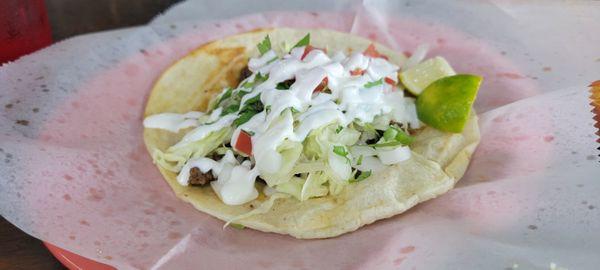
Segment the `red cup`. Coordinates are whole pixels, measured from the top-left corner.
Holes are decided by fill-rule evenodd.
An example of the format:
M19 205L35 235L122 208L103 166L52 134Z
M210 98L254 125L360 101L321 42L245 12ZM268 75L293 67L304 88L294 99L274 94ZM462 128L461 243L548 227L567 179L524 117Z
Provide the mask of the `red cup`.
M0 63L14 60L21 56L32 52L52 44L51 29L49 23L44 0L0 0Z

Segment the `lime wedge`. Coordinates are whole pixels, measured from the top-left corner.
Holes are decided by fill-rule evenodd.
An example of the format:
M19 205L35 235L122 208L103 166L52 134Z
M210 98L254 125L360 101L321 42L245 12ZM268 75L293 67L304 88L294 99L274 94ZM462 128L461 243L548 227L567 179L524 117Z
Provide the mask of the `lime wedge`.
M412 93L418 96L429 85L433 82L441 78L453 75L457 74L456 73L445 59L441 57L434 57L436 58L429 59L419 64L400 73L399 78L405 87Z
M420 120L430 126L442 131L458 133L462 131L468 119L480 85L483 79L479 76L464 74L460 74L439 79L429 85L418 97L416 103L417 113Z

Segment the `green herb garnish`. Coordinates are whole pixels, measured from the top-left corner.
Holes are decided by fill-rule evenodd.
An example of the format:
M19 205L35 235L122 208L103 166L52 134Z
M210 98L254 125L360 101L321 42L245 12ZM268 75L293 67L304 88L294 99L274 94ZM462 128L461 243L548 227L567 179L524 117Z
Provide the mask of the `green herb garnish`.
M342 127L341 125L337 127L335 131L337 135L338 134L343 130L343 125Z
M377 148L382 147L389 147L403 145L409 145L413 142L415 138L406 133L401 129L391 126L383 134L383 141L378 143L369 145L369 146Z
M292 49L297 47L301 47L306 46L310 44L310 33L309 33L306 35L292 47Z
M252 82L245 82L242 86L242 87L250 89L261 83L265 81L269 78L269 74L263 75L259 72L258 72L254 78L254 81Z
M247 112L243 112L237 119L233 121L234 126L239 126L249 121L252 117L258 113L259 112L253 111L245 111Z
M253 97L245 101L241 110L240 111L239 116L233 123L236 127L241 125L245 123L251 119L252 117L260 112L264 109L263 104L260 99L260 94L258 94Z
M389 128L384 132L383 137L384 141L389 141L393 140L396 136L398 132L393 128Z
M215 106L216 107L218 107L222 102L230 97L231 97L232 93L233 90L231 88L227 88L227 89L222 95L219 99Z
M278 58L277 56L268 61L267 62L266 64L269 64L279 59Z
M348 163L350 163L350 159L348 157L349 152L345 149L347 148L343 146L334 146L333 148L333 152L338 155L344 157Z
M230 105L224 109L223 110L221 113L221 116L227 115L228 114L237 112L239 109L239 105L237 104L232 104L234 105Z
M363 159L363 155L360 155L356 163L356 165L360 166L362 163Z
M365 171L360 173L357 178L351 179L349 181L350 183L354 183L362 181L366 179L371 176L372 172L370 169L369 171Z
M263 40L263 41L258 44L257 47L261 55L263 55L269 51L270 49L271 51L271 42L268 34Z
M276 85L276 89L281 90L289 90L291 86L295 81L295 80L291 79L293 80L288 80L281 82Z
M334 153L343 157L345 157L349 154L344 146L335 146L334 145L333 150Z
M379 80L371 82L366 83L364 86L366 88L370 88L383 84L383 79L379 79Z

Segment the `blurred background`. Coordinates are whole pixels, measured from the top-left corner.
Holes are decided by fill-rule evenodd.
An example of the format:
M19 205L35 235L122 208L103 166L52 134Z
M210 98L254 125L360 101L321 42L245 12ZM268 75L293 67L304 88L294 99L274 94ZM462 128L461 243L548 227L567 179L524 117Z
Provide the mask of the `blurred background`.
M20 56L73 36L87 33L146 24L155 16L181 0L0 0L0 63L18 58ZM0 221L0 269L65 269L48 251L39 240L29 236L10 224L3 217Z
M76 35L85 33L139 25L148 23L155 16L181 0L45 0L54 42Z
M145 24L157 15L181 0L0 0L0 63L13 60L23 55L44 47L50 44L72 36L87 33Z

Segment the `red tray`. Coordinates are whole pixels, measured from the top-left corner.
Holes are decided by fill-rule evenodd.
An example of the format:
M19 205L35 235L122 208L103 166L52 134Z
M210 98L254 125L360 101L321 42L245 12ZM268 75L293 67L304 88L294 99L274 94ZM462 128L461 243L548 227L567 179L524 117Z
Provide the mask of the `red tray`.
M95 261L76 254L53 245L46 242L43 243L51 253L66 267L71 270L79 270L83 269L88 270L115 270L117 269L109 265L98 262Z

